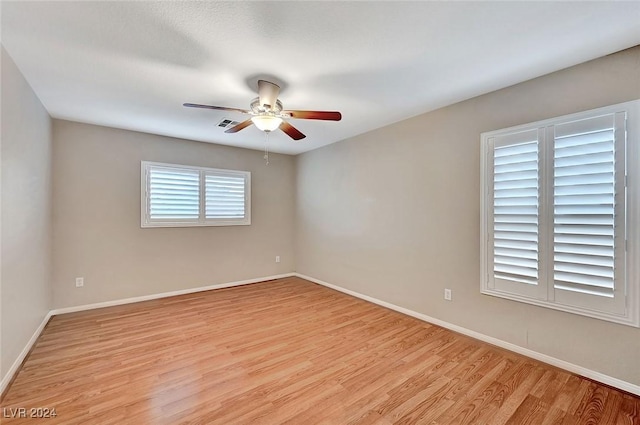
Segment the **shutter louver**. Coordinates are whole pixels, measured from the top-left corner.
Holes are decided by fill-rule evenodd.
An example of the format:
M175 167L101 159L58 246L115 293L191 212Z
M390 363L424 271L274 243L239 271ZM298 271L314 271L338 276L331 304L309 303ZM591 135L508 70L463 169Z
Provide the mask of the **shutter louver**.
M205 174L205 213L206 219L241 219L245 218L245 178L241 176L232 176Z
M615 148L614 115L611 114L555 126L554 146L554 288L594 295L614 297L615 239Z
M199 216L199 172L182 169L174 169L162 167L149 167L148 200L148 204L149 218L153 220L197 220Z
M537 284L538 278L538 222L539 216L538 140L527 141L527 142L497 147L494 150L493 237L493 267L494 277L529 284Z

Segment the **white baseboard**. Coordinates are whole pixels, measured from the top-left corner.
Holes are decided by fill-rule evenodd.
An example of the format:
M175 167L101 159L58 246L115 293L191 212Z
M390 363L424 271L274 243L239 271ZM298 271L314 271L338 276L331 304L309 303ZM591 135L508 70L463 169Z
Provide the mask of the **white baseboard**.
M587 368L516 345L478 332L402 307L347 289L295 272L295 276L373 303L407 315L429 323L434 324L453 331L508 350L534 359L565 370L619 389L640 396L640 386L601 373Z
M0 382L0 395L3 393L33 346L51 317L55 315L126 304L192 293L238 286L294 276L294 272L285 274L275 275L245 280L212 285L203 287L191 288L168 292L123 299L85 305L56 309L49 311L24 348L16 360Z
M294 276L294 273L287 273L285 274L275 275L245 280L212 285L154 294L122 299L84 305L55 309L51 311L51 315L56 315L75 312L95 309L145 301L181 295L205 291L239 286L271 280Z
M52 312L48 312L29 340L24 348L7 372L0 382L0 395L2 395L12 379L20 367L22 363L37 340L46 325L52 316Z

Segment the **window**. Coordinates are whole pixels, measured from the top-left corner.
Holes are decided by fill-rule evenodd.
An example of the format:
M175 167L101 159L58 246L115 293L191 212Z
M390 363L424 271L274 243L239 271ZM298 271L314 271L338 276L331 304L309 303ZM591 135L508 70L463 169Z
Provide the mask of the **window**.
M640 100L482 134L481 277L481 292L487 294L640 327L639 311L640 281L639 270L640 184Z
M149 162L143 161L141 165L142 197L141 227L225 226L232 225L250 225L250 172L216 169Z

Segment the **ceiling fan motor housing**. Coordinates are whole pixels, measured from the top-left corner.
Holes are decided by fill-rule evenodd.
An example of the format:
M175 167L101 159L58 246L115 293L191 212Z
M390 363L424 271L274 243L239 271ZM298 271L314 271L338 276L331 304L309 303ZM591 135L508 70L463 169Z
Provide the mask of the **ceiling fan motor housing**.
M282 110L283 110L283 106L280 100L276 100L274 105L261 105L260 98L256 97L250 104L250 108L253 113L259 115L270 114L279 115Z

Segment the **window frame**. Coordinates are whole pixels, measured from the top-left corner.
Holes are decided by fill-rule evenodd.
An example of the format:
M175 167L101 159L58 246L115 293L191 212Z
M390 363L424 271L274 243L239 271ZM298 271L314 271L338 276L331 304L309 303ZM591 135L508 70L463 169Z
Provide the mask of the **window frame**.
M247 171L223 169L147 161L141 161L141 228L163 228L226 226L247 225L251 225L251 172ZM197 171L199 174L199 213L197 219L187 219L151 220L149 213L149 197L148 197L150 181L148 177L149 171L152 167L191 171ZM244 218L239 219L219 218L206 218L206 193L205 188L207 175L242 177L244 180Z
M480 215L481 223L480 246L481 258L480 271L481 293L484 294L636 327L640 326L640 99L618 104L483 133L481 135L481 189ZM624 276L624 314L619 314L597 310L597 297L592 295L596 307L590 307L560 303L552 293L555 289L553 275L553 182L549 182L549 176L553 179L554 126L573 121L609 114L616 114L622 112L626 113L626 144L625 161L621 172L625 173L625 201L624 209L625 227ZM518 294L498 289L491 285L492 278L493 226L493 174L493 150L490 140L497 137L538 129L539 155L545 161L539 169L540 188L539 195L539 233L540 237L538 241L539 265L538 291L528 291L536 294ZM580 297L584 295L575 293Z

